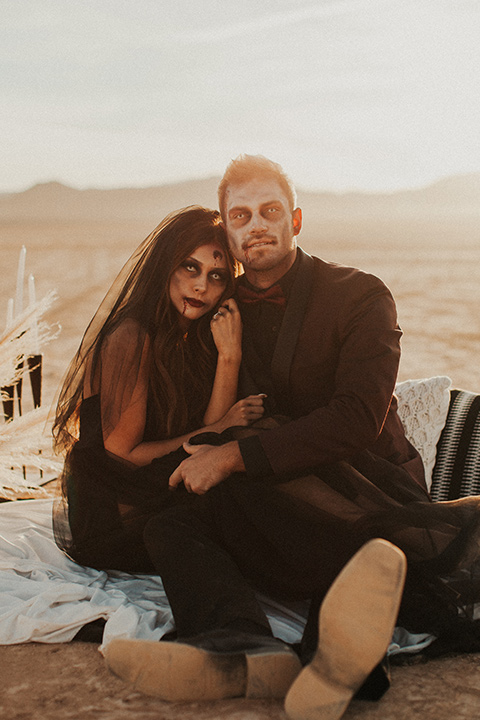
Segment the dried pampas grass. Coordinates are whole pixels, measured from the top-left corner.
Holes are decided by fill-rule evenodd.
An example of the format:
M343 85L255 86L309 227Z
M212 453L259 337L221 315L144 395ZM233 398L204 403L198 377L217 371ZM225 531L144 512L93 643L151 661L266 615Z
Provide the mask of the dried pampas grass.
M53 457L51 435L46 429L48 409L38 408L21 415L16 413L9 422L0 422L0 497L7 499L15 499L22 496L35 497L43 497L49 495L40 483L57 475L61 469L61 464ZM40 319L56 300L56 293L52 291L42 299L31 305L12 322L0 338L0 386L2 390L1 401L10 399L5 391L23 378L23 392L27 392L28 366L24 359L38 353L39 349L58 335L61 327L52 328Z
M0 338L0 387L9 386L21 377L23 371L19 364L21 358L36 353L37 349L59 335L60 327L53 328L40 320L57 298L56 293L52 290L41 300L30 306L13 321Z
M39 408L30 411L10 422L0 425L0 493L4 498L15 499L18 495L27 493L31 496L43 497L49 495L40 485L40 471L49 475L56 475L61 471L62 463L55 459L52 454L50 433L45 430L48 412L47 408Z

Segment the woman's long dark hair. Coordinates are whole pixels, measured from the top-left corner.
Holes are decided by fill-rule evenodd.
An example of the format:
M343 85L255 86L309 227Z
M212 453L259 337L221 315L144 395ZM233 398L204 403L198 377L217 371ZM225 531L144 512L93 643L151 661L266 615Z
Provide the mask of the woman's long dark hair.
M209 399L215 366L216 353L210 330L211 312L190 324L187 337L178 320L178 314L172 305L169 294L170 278L179 265L200 246L217 242L226 253L229 277L222 300L232 295L236 264L229 250L218 212L193 205L167 216L136 250L113 284L85 332L79 349L68 370L58 400L53 432L56 450L68 451L78 437L79 408L84 394L97 394L102 389L102 425L104 436L115 426L122 408L128 404L137 378L140 361L147 337L152 351L149 368L149 406L152 410L150 429L157 439L177 436L200 426ZM104 368L105 356L115 357L115 368ZM107 387L104 377L109 378Z

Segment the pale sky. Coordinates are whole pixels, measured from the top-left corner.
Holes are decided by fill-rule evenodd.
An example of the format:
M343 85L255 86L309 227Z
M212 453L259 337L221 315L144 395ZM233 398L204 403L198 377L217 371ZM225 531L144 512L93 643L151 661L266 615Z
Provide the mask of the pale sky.
M22 190L38 182L56 180L79 188L145 186L221 174L229 160L242 152L262 153L281 163L300 188L341 190L387 190L424 185L451 174L480 171L480 0L0 0L0 129L3 151L0 166L0 192Z

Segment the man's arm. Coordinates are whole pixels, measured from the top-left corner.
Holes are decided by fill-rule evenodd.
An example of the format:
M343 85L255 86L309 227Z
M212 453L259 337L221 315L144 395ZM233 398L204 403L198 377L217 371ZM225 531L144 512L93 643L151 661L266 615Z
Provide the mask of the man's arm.
M192 455L182 462L170 477L169 486L173 490L183 481L188 492L199 494L205 494L208 490L221 482L234 472L246 470L237 442L230 442L222 446L194 445L184 444L184 449Z
M275 475L303 471L321 464L351 459L355 454L374 445L383 429L390 407L398 371L401 332L398 327L395 303L389 291L378 278L364 275L356 293L352 293L335 331L339 335L330 398L311 411L278 428L264 432L255 440L251 437L239 442L241 451L250 443L259 442ZM292 378L291 382L296 398L308 404L316 392L315 385L323 381L314 374L315 358L311 358L313 370L308 377ZM321 374L321 363L329 361L324 355L317 366ZM253 474L247 462L247 472ZM319 339L328 343L329 337ZM308 352L307 342L302 347ZM310 369L305 367L305 375Z

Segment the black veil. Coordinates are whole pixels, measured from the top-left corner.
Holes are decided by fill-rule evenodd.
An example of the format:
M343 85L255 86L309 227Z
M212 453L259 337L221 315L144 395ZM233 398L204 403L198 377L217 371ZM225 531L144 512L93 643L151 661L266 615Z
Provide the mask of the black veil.
M211 311L190 324L186 334L170 301L169 286L172 272L200 246L216 242L224 249L229 270L228 282L220 301L232 295L237 265L229 251L219 212L193 205L167 216L138 247L119 273L87 328L79 348L68 369L59 396L53 430L56 449L66 455L61 481L62 495L54 505L54 528L57 544L77 561L95 567L111 568L114 557L117 569L134 570L150 569L141 538L143 525L151 513L172 502L172 493L168 493L168 477L183 457L181 449L144 467L131 466L105 452L104 441L131 400L141 367L146 358L149 379L144 441L176 437L201 427L211 391L216 363L216 350L210 330Z
M200 412L205 399L205 382L211 379L215 358L215 350L209 328L211 313L192 324L188 343L178 343L183 335L168 297L169 279L182 260L201 244L216 241L225 248L231 274L223 298L233 294L233 281L237 266L229 251L218 212L194 205L168 215L137 248L117 276L84 333L80 346L67 371L58 399L53 431L56 450L67 451L78 438L79 410L82 398L100 392L99 381L102 376L102 396L113 400L102 403L102 426L105 434L115 425L122 408L128 404L136 379L147 336L151 339L153 355L152 392L161 416L172 403L178 404L186 393L171 384L177 379L192 384L192 390L199 392L199 401L195 392L190 393L187 424L194 426ZM186 407L178 422L159 428L168 436L185 432ZM105 355L115 360L113 369L106 368ZM195 372L190 372L190 362L194 362Z

